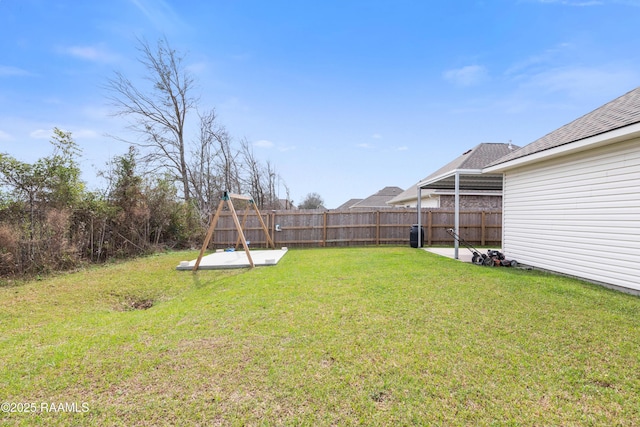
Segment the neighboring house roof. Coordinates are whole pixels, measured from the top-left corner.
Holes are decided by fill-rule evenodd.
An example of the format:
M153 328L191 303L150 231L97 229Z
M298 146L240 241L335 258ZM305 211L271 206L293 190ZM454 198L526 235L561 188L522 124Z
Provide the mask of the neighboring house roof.
M298 209L292 201L285 199L278 199L279 207L281 209L290 210L294 210Z
M417 184L412 186L387 202L387 204L392 205L404 205L408 203L413 202L417 200ZM434 191L422 191L422 197L425 198L429 197Z
M364 199L354 198L353 198L339 206L336 210L344 210L348 209L355 204L363 200Z
M374 208L390 208L387 202L396 196L403 192L403 189L398 187L389 186L382 189L376 193L370 196L351 206L349 209L360 209L365 208L369 209Z
M497 190L502 188L502 178L498 175L494 176L488 175L480 176L482 169L496 160L505 156L519 148L511 143L481 143L461 155L436 171L418 183L415 187L441 189L453 189L456 172L464 173L464 178L462 175L460 188L468 190Z
M614 100L542 137L518 150L492 162L486 166L491 167L540 152L558 147L627 126L640 122L640 86Z

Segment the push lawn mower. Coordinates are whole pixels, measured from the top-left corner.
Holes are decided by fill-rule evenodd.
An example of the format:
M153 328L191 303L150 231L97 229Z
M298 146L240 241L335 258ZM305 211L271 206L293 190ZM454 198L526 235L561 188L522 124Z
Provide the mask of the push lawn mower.
M460 236L451 228L446 230L448 234L449 234L472 253L472 263L477 264L475 265L516 267L519 264L514 260L507 260L502 252L495 250L487 250L487 254L483 254Z

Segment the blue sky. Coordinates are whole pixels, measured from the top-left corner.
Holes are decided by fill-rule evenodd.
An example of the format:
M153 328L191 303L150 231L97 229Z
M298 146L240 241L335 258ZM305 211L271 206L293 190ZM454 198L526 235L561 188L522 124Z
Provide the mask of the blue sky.
M125 153L128 146L106 135L126 135L122 122L111 116L102 85L118 70L134 81L144 76L136 57L136 37L154 43L165 35L172 47L186 54L186 64L198 82L197 93L204 108L216 107L220 120L235 138L251 141L260 160L271 160L291 190L290 197L298 204L308 192L318 192L331 209L351 198L364 198L389 185L407 188L480 142L510 142L523 146L640 85L640 0L488 0L484 1L334 0L315 1L251 0L197 1L185 0L0 0L0 151L29 162L50 153L49 141L54 126L70 131L83 151L83 179L92 187L103 185L94 176L110 157Z

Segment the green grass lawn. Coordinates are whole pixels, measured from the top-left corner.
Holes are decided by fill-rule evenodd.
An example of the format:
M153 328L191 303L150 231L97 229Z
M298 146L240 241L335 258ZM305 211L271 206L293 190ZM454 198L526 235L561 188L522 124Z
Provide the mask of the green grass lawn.
M180 272L174 270L179 261L197 257L196 252L161 255L12 286L0 287L0 402L34 405L39 413L0 412L0 425L204 425L571 425L640 426L640 299L572 279L517 269L479 267L405 247L290 250L278 265L247 270ZM43 412L41 404L67 404L71 412Z

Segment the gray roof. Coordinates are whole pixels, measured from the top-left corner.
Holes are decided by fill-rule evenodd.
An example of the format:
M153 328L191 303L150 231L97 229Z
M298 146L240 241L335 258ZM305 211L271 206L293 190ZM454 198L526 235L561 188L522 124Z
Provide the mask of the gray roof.
M499 143L480 143L473 148L468 150L458 157L421 181L425 181L450 172L463 169L468 170L481 170L490 163L512 152L520 147L511 144Z
M529 155L577 141L640 122L640 86L614 100L571 122L514 152L497 160L486 166L492 166L520 158Z
M403 192L402 188L391 186L389 186L382 189L376 193L370 196L351 206L350 209L369 208L387 208L391 207L386 202Z
M349 208L355 204L363 200L364 199L356 198L352 198L335 209L336 210L345 210Z
M466 174L460 178L460 188L468 190L497 190L502 188L502 179L501 175L480 175L481 170L496 160L502 158L520 147L507 143L481 143L461 155L436 171L418 183L422 188L445 189L454 189L455 171L465 170L466 171L476 171L475 175Z
M392 205L404 204L404 203L413 201L417 199L417 183L393 198L387 201L387 204ZM428 195L429 193L423 190L422 196L424 197Z

